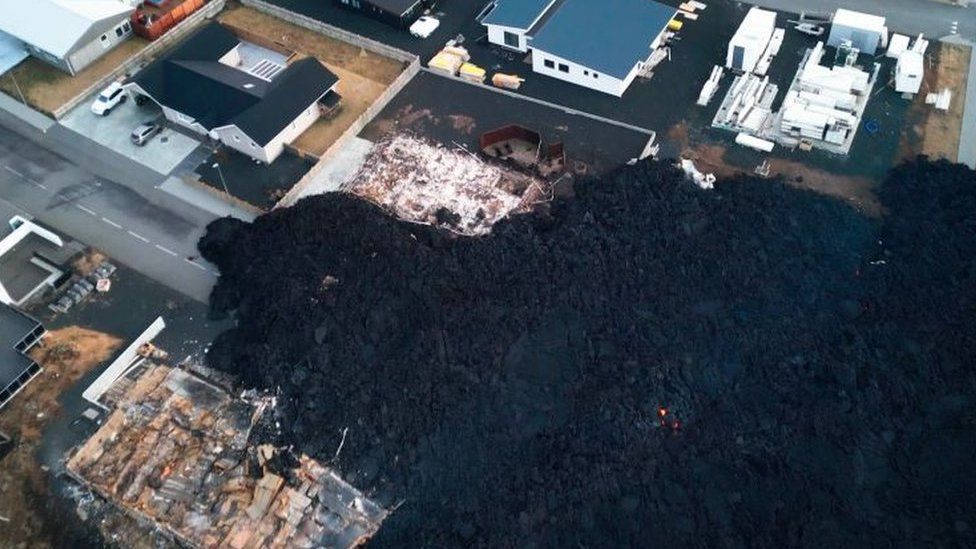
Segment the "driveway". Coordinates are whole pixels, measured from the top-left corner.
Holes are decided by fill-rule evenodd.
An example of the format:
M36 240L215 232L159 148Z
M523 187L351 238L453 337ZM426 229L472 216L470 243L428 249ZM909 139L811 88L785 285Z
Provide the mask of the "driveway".
M163 175L168 175L201 144L197 140L166 127L146 144L142 147L134 145L129 138L133 129L144 122L156 119L163 120L160 108L151 102L139 107L131 99L115 107L108 116L97 116L90 111L90 106L94 97L81 103L60 120L61 124L77 133L129 158Z

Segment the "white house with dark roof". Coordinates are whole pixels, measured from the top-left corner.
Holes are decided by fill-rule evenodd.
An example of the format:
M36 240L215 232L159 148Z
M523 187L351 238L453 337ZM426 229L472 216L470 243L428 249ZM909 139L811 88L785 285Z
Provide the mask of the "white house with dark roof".
M77 73L131 36L132 28L129 19L135 8L120 0L5 0L0 11L0 31L20 41L31 55L71 74Z
M335 90L339 78L314 58L306 58L291 62L273 52L242 41L230 30L216 23L210 23L124 83L128 91L137 97L147 97L158 104L168 121L220 141L227 146L264 163L272 163L288 145L312 125L326 111L334 107L340 99Z
M650 0L496 0L492 9L485 14L480 22L488 28L490 43L520 51L531 51L532 71L616 96L622 96L656 48L660 46L668 24L677 12L675 8Z

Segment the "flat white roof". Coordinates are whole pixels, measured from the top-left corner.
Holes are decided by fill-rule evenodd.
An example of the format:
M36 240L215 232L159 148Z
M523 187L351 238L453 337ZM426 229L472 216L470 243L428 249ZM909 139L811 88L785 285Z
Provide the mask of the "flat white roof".
M838 9L835 14L831 24L876 31L876 32L881 33L885 31L886 27L886 21L885 17L873 15L846 9Z

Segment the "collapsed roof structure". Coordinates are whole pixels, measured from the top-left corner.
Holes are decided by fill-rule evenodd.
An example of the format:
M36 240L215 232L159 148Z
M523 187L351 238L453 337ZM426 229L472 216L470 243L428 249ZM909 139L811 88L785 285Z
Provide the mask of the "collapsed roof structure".
M480 235L488 233L494 224L514 212L525 211L547 194L548 183L539 178L493 163L486 162L463 148L450 149L410 134L399 133L377 144L353 179L343 186L343 190L364 198L388 210L401 219L417 223L435 225L465 235Z
M67 468L72 477L143 521L154 525L184 544L195 547L268 548L299 547L354 547L364 542L376 532L388 513L322 464L302 455L294 469L277 471L271 464L278 452L271 445L249 446L250 433L270 403L258 398L253 404L233 397L221 389L185 371L151 364L129 385L100 429L70 457Z

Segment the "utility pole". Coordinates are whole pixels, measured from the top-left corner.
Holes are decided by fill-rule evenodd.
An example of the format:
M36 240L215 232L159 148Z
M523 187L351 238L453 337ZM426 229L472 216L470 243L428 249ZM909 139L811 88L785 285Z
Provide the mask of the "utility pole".
M24 95L14 75L13 70L8 72L8 73L13 83L16 90L21 101L25 106L29 107Z
M219 163L215 162L212 164L212 168L215 168L217 171L226 194L231 195L227 185Z

